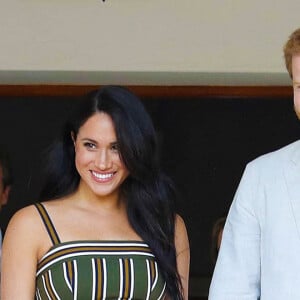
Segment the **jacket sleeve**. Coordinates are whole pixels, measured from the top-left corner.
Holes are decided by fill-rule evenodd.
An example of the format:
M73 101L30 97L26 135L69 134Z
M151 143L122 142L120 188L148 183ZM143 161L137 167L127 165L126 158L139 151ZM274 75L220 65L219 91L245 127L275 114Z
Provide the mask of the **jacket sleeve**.
M246 168L229 211L223 233L220 251L218 257L209 291L209 300L256 300L260 298L260 233L259 214L257 204L263 192L261 186L262 186L257 166L251 162Z

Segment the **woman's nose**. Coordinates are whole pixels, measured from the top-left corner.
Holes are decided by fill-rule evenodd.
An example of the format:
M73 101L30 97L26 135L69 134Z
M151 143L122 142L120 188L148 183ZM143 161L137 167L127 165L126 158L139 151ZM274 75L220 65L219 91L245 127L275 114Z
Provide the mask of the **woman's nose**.
M111 167L112 163L112 162L109 151L105 150L107 149L101 149L97 154L96 160L95 161L95 165L101 170L105 170Z

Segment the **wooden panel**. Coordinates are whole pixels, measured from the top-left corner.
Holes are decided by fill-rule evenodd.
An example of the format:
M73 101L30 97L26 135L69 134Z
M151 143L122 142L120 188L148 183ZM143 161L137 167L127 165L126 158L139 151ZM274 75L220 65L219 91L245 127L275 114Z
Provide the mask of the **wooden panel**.
M140 97L181 98L188 98L227 97L236 98L262 97L281 98L292 97L292 86L132 86L126 86ZM15 97L42 96L73 97L81 96L92 90L97 88L99 86L93 85L0 85L0 96Z

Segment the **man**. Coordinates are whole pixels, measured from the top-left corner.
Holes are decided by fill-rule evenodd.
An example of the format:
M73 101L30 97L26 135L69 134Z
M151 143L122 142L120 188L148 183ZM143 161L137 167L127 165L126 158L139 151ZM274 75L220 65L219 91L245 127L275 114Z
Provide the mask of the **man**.
M247 165L229 212L223 234L221 246L210 289L209 300L284 300L300 299L300 140L279 150L260 157ZM294 104L296 113L300 118L300 27L289 38L284 48L285 62L290 75L293 80L294 94Z

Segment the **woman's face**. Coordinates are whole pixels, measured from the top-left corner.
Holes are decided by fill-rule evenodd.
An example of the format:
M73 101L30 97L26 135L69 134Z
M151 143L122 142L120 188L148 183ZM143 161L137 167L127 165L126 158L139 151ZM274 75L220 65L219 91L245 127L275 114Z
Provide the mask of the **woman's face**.
M127 177L129 173L127 169L120 158L115 130L113 122L111 118L107 113L99 112L91 116L80 128L77 135L76 140L74 140L75 150L75 162L77 170L81 177L81 184L83 184L97 196L101 197L112 196L117 196L121 185Z

